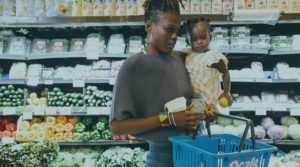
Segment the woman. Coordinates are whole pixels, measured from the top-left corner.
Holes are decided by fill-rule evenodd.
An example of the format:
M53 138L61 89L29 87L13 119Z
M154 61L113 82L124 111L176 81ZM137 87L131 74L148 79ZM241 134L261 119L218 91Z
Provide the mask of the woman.
M137 137L146 140L149 144L149 153L147 156L146 166L151 167L169 167L173 166L172 155L172 146L168 139L169 136L186 135L187 130L195 129L198 124L206 117L201 113L190 112L191 106L188 106L187 109L173 114L167 114L163 112L164 104L176 98L183 96L189 99L192 95L192 91L187 71L183 62L178 56L170 56L177 39L177 32L179 31L181 22L180 17L179 5L182 5L180 0L146 0L144 4L145 14L145 26L147 34L147 44L144 51L128 58L124 63L119 73L114 89L113 103L110 118L110 127L113 134L132 134Z

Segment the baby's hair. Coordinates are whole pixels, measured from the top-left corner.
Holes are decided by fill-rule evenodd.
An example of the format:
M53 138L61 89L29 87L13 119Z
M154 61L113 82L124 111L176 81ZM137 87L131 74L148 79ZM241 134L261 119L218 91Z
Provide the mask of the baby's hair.
M178 14L180 14L180 10L179 6L180 4L183 8L184 7L182 1L185 1L183 0L145 0L144 4L143 5L145 13L144 16L144 20L145 22L149 20L156 22L158 18L158 16L164 13L170 12L174 12Z
M199 23L204 23L208 25L209 31L211 31L210 19L203 17L199 17L201 18L196 18L190 19L184 22L183 26L184 26L185 33L186 37L186 42L187 40L188 45L191 45L190 40L191 42L191 33L195 25L197 25Z

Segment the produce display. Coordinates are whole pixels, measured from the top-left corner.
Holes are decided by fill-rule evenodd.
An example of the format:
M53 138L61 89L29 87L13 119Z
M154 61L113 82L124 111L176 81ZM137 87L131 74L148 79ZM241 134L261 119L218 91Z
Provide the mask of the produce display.
M13 118L11 117L0 117L0 138L15 138L16 136L16 124Z
M294 150L296 151L292 151L286 154L282 153L278 153L277 155L272 155L270 159L270 161L268 167L299 167L300 165L300 151L298 150Z
M0 106L7 107L12 107L23 106L24 98L24 90L20 88L16 88L12 85L7 85L9 86L1 86L0 89Z
M80 141L99 140L111 140L112 136L108 126L108 118L104 116L102 117L97 117L99 118L91 117L81 117L77 122L74 129L74 140Z
M99 158L101 150L100 148L92 148L94 149L88 148L81 148L75 147L73 148L61 148L56 159L50 163L48 167L95 167L96 165L96 163Z
M131 148L123 147L112 147L102 153L99 160L97 162L97 167L110 167L121 166L140 167L145 166L145 163L147 152L140 148L136 148L132 150Z
M85 101L87 106L90 107L110 107L112 103L112 92L110 91L106 91L100 90L95 86L88 86L86 90L86 94L84 98Z
M4 165L5 163L5 167L17 167L15 166L22 167L35 167L48 166L49 163L55 159L56 159L59 152L59 147L57 143L53 142L49 141L51 142L28 143L16 144L17 143L7 144L1 144L0 142L0 162L1 162L0 166Z
M74 106L83 106L84 104L83 98L83 94L81 93L66 93L62 92L60 88L56 87L52 89L54 90L49 91L47 95L48 95L48 100L47 102L48 106L67 106L65 107Z
M45 117L34 117L31 121L27 121L23 120L18 123L18 128L16 136L17 141L27 142L28 141L43 141L47 140L62 141L72 141L73 139L73 132L75 124L77 120L77 117L53 116L47 116Z

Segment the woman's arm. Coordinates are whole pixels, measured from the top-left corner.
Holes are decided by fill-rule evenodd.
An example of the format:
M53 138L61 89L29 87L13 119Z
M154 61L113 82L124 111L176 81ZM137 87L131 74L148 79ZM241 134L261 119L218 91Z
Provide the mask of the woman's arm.
M122 121L114 120L110 123L110 127L113 134L117 135L124 134L132 134L145 132L155 128L161 127L161 123L159 117L159 115L155 115L157 116L153 116L144 118L137 118L127 119ZM173 118L175 123L171 122L172 126L173 126L190 129L195 129L198 124L205 119L205 115L203 113L199 113L191 112L191 107L189 107L185 110L178 112L174 112L173 114L169 114L170 119L173 120ZM211 113L216 112L214 111L210 111Z

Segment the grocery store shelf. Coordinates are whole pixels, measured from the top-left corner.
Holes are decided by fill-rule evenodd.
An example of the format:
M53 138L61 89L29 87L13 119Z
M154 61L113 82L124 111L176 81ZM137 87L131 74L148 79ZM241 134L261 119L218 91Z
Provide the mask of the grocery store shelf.
M108 141L103 140L101 141L91 141L85 142L79 141L63 142L59 142L57 143L61 146L109 146L126 145L137 145L146 144L146 142L144 141L131 140L117 141L112 141L114 140Z
M9 85L7 84L16 85L22 85L26 84L25 80L0 80L0 85Z
M31 55L27 57L27 60L34 60L47 59L51 59L68 58L86 58L86 57L85 53L75 53L69 52L67 53L52 53L36 54L29 54Z
M7 54L0 54L0 59L5 60L26 60L26 56L22 55Z
M273 144L275 142L271 139L262 139L258 140L255 141L263 143L268 144Z
M254 102L242 103L238 103L234 102L231 107L230 110L232 112L240 112L247 111L256 112L256 115L266 115L266 112L290 112L290 115L299 116L300 116L300 103L283 103L259 102Z
M262 55L268 55L268 50L264 50L252 49L221 49L220 51L225 54L247 54Z
M108 53L106 54L102 54L98 57L101 58L127 58L132 55L134 54L114 54Z
M299 55L300 57L300 50L293 50L289 51L270 51L269 55L273 56L280 55Z
M49 115L56 116L60 115L71 116L90 116L109 115L110 113L110 107L38 107L26 106L23 106L19 107L1 107L0 111L0 115L18 115L16 116L22 115L23 112L27 112L29 111L34 116L42 116Z
M298 145L300 145L300 141L298 140L274 140L274 142L272 143L279 145L291 145L289 146L294 145L300 146Z
M248 78L231 78L231 82L244 83L299 83L300 81L300 79L264 79Z
M114 26L144 26L144 16L116 16L112 17L108 16L100 17L94 17L90 16L86 17L8 17L2 16L4 17L0 17L1 22L0 27L7 27L16 28L20 27L24 28L29 27L53 27L57 28L64 27L62 28L69 27L76 27L107 26L111 27ZM201 14L211 20L214 20L210 23L213 25L235 25L256 24L269 24L264 22L237 22L231 21L229 15L226 15ZM279 23L287 24L300 23L300 18L299 14L282 14L278 22ZM182 15L181 17L183 21L189 19L200 16L198 15Z

